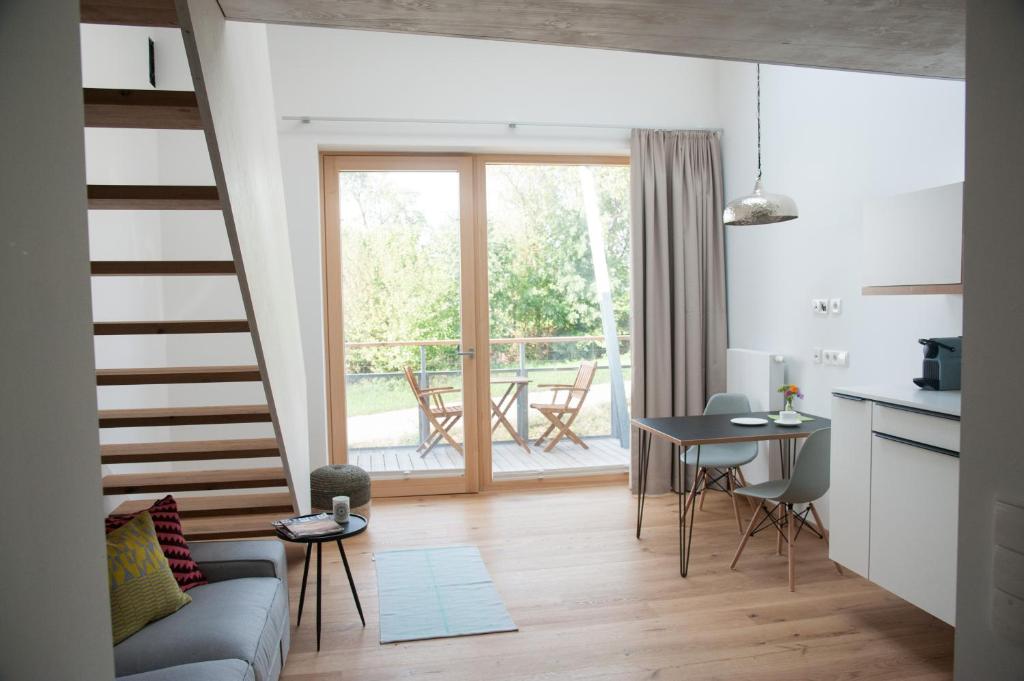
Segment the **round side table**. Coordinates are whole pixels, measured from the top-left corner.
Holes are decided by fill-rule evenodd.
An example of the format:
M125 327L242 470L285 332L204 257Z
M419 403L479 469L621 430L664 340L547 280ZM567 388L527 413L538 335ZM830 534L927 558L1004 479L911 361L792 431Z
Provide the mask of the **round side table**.
M284 541L295 543L303 543L307 545L304 564L303 577L296 626L300 625L303 608L312 549L315 543L317 556L316 609L316 633L317 651L320 651L321 627L321 593L322 545L326 542L336 542L342 559L355 603L363 625L365 628L365 620L352 575L343 546L342 540L360 534L366 530L368 523L366 518L357 514L350 514L349 519L337 532L313 536L295 538L278 529L277 536Z

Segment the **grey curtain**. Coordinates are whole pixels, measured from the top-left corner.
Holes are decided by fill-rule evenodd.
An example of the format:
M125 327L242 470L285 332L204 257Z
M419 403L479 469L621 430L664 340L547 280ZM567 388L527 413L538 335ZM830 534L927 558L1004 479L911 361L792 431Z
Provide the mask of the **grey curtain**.
M632 335L632 417L658 417L700 414L709 395L725 390L726 323L722 177L720 143L718 132L634 130L631 137ZM670 447L655 440L652 446L647 491L654 494L669 492L673 467ZM638 443L635 431L631 437L631 487L637 489Z

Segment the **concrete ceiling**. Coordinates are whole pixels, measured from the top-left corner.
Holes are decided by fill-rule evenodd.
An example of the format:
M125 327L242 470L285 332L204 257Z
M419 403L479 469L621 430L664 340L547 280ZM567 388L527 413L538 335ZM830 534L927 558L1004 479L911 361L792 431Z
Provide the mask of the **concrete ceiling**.
M539 43L909 75L960 79L964 78L965 0L218 0L227 19Z

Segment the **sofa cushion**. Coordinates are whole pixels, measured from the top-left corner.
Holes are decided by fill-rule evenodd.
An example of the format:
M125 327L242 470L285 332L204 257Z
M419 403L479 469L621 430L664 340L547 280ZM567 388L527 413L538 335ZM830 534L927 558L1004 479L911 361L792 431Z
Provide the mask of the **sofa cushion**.
M255 681L253 670L248 663L235 659L186 664L142 673L118 677L116 681Z
M153 522L160 545L174 576L182 591L207 583L206 579L198 564L193 559L189 547L184 538L176 502L172 495L168 495L153 504L148 510ZM106 517L105 524L108 533L126 524L139 514L111 514Z
M106 548L113 641L119 643L135 634L149 623L174 613L192 600L178 586L158 542L149 512L143 512L122 527L109 533L106 538Z
M280 663L282 640L289 623L286 588L280 579L268 577L254 577L228 580L200 586L190 590L192 604L171 616L155 622L114 648L115 668L118 676L132 674L190 663L235 658L249 663L253 667L255 681L271 681Z

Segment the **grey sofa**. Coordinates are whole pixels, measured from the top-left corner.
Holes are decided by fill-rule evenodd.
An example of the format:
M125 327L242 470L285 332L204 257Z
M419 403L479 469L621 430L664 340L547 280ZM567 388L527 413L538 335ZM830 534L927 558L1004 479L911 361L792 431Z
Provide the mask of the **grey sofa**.
M190 543L190 549L210 583L188 590L193 601L170 616L154 622L114 647L115 668L118 681L277 681L288 653L290 637L286 558L283 546L277 541L252 540Z

